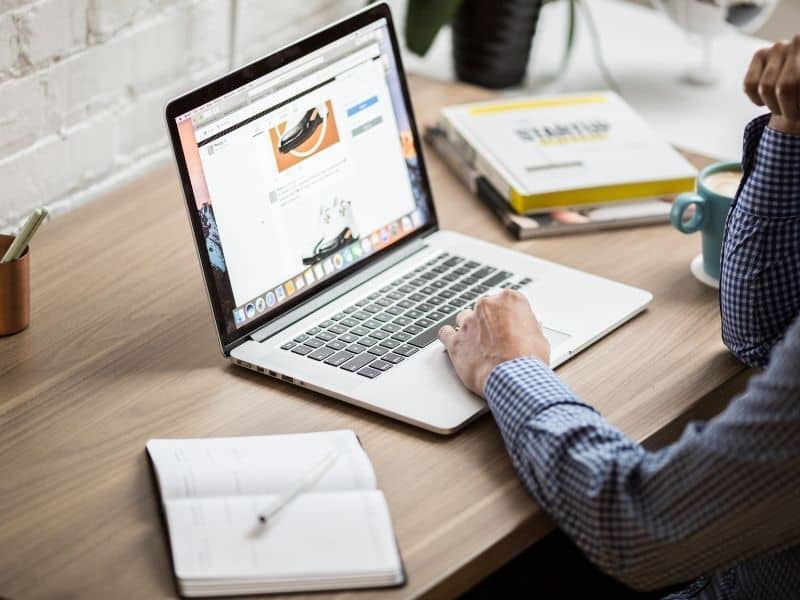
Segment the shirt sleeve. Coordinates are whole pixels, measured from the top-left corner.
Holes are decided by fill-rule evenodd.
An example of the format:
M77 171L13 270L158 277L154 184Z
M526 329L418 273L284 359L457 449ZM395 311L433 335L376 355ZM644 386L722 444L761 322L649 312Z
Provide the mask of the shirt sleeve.
M604 420L592 407L578 399L547 366L534 359L519 359L500 364L490 375L485 391L488 403L500 429L518 475L537 502L598 567L636 589L656 589L683 582L766 552L777 551L800 543L800 511L786 508L800 505L800 380L800 318L775 352L768 371L752 380L745 394L735 399L724 413L707 423L691 423L677 442L656 452L647 451Z
M763 367L768 361L773 346L780 340L800 308L800 137L774 131L767 126L770 115L753 120L745 132L743 163L744 178L729 214L722 248L720 291L723 341L738 358L750 366Z

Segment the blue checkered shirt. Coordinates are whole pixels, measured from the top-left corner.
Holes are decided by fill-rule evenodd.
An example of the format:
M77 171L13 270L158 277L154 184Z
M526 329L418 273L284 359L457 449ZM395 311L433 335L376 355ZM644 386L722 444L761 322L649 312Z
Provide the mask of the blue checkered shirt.
M800 139L773 131L766 126L770 116L766 115L753 121L746 130L743 164L745 177L729 214L722 254L721 286L721 307L723 323L723 339L732 352L751 367L762 367L767 364L771 350L800 312Z
M755 365L770 362L765 372L753 377L746 392L733 400L724 412L708 422L691 422L676 443L657 451L648 451L607 422L592 406L580 400L544 363L526 357L501 364L491 373L484 393L521 480L537 502L597 566L635 589L655 590L690 581L670 598L800 598L800 318L800 252L800 139L765 129L767 121L760 118L747 129L744 162L746 178L730 216L724 252L721 301L726 344L745 362Z

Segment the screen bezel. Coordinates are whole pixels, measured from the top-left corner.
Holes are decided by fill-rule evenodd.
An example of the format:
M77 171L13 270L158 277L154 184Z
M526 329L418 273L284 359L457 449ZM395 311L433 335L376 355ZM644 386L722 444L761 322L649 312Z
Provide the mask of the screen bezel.
M384 2L372 5L357 13L215 80L169 102L165 110L166 120L182 186L194 239L203 274L222 351L226 355L255 331L296 309L342 281L422 236L438 229L438 222L408 88L390 9ZM269 313L239 328L229 329L228 325L233 323L233 314L224 314L208 254L192 187L177 128L177 118L313 52L381 19L385 19L407 113L429 215L428 223L391 245L334 274L313 288L306 294L290 298Z

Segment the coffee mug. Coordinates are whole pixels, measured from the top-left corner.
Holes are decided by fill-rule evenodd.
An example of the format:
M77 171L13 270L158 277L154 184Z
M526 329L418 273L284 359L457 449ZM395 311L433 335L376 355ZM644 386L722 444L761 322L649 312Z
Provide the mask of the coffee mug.
M741 164L736 162L725 162L711 165L703 170L698 177L697 192L682 194L674 201L671 211L671 221L674 227L683 233L689 234L702 231L702 265L704 273L717 282L720 276L720 261L724 229L728 213L742 177ZM684 219L685 212L693 205L695 212L688 221Z

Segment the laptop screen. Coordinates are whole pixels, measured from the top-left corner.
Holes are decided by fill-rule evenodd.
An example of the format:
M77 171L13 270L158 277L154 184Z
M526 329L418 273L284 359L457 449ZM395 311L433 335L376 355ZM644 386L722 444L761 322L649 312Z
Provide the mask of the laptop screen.
M384 17L176 118L176 127L196 209L226 333L260 322L301 297L311 295L326 282L431 223L428 190L423 178L387 22Z

